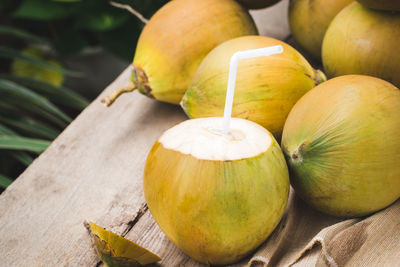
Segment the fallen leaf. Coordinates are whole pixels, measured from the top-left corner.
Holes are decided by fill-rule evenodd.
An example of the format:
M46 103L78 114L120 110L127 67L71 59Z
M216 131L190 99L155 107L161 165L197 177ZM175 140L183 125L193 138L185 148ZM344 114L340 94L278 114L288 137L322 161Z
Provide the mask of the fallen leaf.
M161 258L144 248L127 239L112 232L106 230L92 222L84 222L85 226L88 230L92 239L92 244L97 254L103 263L105 267L114 267L137 266L147 265L161 260Z

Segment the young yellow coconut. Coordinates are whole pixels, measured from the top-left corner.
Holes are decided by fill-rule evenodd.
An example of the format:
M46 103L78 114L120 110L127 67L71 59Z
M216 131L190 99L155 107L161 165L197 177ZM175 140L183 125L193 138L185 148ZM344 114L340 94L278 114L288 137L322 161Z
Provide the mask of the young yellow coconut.
M400 12L388 12L369 9L355 1L343 9L334 19L330 25L324 37L322 49L322 58L324 69L329 77L333 77L350 74L361 74L374 76L383 79L392 83L396 86L400 88L400 54L397 50L400 43Z
M328 0L330 1L322 0L291 0L289 6L289 25L294 38L298 44L316 59L321 60L321 49L324 35L330 23L334 18L345 6L354 1L355 0Z
M323 212L337 216L363 216L384 208L400 198L400 137L399 133L400 125L400 90L388 82L370 76L354 75L349 75L332 79L318 86L302 97L290 112L283 131L282 146L289 166L291 177L291 183L298 195L313 207Z
M260 245L269 235L280 221L288 200L289 184L288 172L284 157L278 144L270 133L262 127L247 120L232 118L230 135L223 134L218 130L222 124L222 118L200 118L186 121L166 131L154 145L148 156L144 174L144 193L149 208L154 218L167 237L179 248L191 257L206 264L228 264L238 261Z
M103 99L103 103L110 105L123 93L130 92L137 89L140 93L164 102L178 104L191 81L202 59L215 47L226 40L245 35L257 34L257 29L247 10L233 0L175 0L169 2L156 12L143 29L137 45L133 62L134 69L131 78L131 83L110 94L108 98Z
M304 57L289 45L276 39L262 36L244 36L227 41L212 50L206 57L201 64L191 84L183 97L181 105L187 115L192 118L219 116L223 115L227 84L227 80L230 58L237 51L277 45L282 45L283 53L266 57L260 57L241 61L238 66L232 116L247 119L255 122L268 129L279 141L284 123L289 112L298 99L316 85L325 80L325 75L321 72L313 69Z

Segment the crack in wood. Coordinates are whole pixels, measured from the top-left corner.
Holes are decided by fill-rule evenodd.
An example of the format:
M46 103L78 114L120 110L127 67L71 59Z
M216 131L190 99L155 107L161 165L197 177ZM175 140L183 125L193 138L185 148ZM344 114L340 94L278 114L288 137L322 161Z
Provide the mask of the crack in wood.
M146 203L143 203L141 207L138 211L136 215L133 220L129 221L127 224L127 229L120 235L124 237L129 233L129 232L135 225L140 219L148 210L148 207Z

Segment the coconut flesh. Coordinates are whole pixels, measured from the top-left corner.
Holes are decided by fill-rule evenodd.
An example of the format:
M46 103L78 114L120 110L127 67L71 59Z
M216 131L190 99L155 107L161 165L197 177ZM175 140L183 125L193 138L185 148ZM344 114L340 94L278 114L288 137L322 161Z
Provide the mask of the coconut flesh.
M280 221L287 203L289 190L288 170L280 147L271 134L258 124L242 119L232 118L230 134L221 133L222 118L203 118L186 121L166 131L154 145L148 156L144 176L144 192L148 206L154 218L169 239L187 254L198 261L209 264L227 264L235 262L246 256L266 239Z
M221 126L221 118L213 118L211 119L189 120L182 124L169 130L160 138L159 142L167 149L173 150L183 154L191 155L197 159L223 161L244 159L254 157L267 151L271 145L272 139L261 126L246 120L234 120L234 127L228 135L222 133Z

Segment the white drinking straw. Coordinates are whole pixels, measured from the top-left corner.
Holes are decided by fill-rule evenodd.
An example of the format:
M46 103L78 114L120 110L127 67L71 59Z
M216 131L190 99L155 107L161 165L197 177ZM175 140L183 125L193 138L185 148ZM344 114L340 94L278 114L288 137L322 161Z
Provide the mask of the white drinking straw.
M281 53L283 52L283 48L280 44L275 46L272 46L263 48L241 51L234 53L230 60L228 81L226 97L224 114L223 125L223 134L228 134L229 133L232 110L233 101L235 85L237 72L238 62L243 59L256 58L254 57L268 56Z

